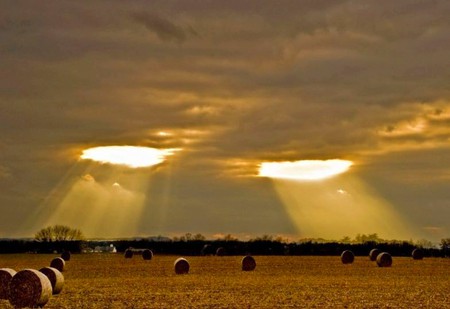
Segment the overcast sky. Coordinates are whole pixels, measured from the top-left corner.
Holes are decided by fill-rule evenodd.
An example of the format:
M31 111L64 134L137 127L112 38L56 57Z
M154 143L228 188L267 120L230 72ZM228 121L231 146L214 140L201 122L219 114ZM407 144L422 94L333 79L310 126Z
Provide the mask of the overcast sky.
M89 237L170 235L198 232L213 238L228 233L244 238L270 234L296 238L321 237L336 239L361 233L376 233L387 238L440 240L450 234L450 18L450 1L190 1L2 1L0 10L0 237L26 237L49 224L61 223L80 228ZM349 172L329 182L284 184L257 176L258 164L269 161L306 160L344 159L355 162ZM79 160L83 148L104 145L131 145L181 149L159 166L145 169L130 169ZM373 217L373 225L353 224L349 218L342 218L351 228L330 224L327 231L306 218L324 205L328 207L350 207L368 222ZM331 208L320 213L326 222L341 220ZM339 197L323 199L328 194L355 196L352 202L332 202ZM377 206L390 213L387 217L372 215ZM396 224L408 226L402 235L395 232ZM365 211L365 204L369 199L372 209ZM295 191L296 199L285 197Z

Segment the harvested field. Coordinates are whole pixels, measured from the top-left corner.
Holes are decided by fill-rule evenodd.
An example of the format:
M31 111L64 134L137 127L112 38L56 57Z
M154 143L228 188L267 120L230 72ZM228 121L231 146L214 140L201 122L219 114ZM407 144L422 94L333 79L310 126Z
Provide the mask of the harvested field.
M381 268L364 256L356 256L353 264L343 265L339 256L328 257L254 256L258 266L253 272L243 272L241 268L242 256L215 257L211 256L189 257L190 273L180 277L173 272L173 263L177 256L156 256L149 262L142 259L124 259L122 254L73 254L69 266L65 272L65 285L61 294L52 296L44 308L177 308L182 307L199 308L271 308L275 307L340 308L346 307L355 308L447 308L450 301L450 259L432 258L416 261L408 257L403 258L395 257L391 268ZM49 255L24 255L0 255L0 268L12 268L18 270L29 268L39 269L46 266L53 256ZM0 300L0 308L12 308L8 301Z

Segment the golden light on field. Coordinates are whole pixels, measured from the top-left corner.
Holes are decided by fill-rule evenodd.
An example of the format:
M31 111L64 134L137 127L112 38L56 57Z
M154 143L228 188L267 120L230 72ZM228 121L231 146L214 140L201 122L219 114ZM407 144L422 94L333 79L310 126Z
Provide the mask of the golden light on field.
M273 185L288 214L298 230L299 234L305 237L321 237L327 239L336 239L336 237L351 236L358 234L377 233L381 237L389 239L407 239L412 236L409 228L389 203L355 176L349 175L341 175L341 176L324 180L319 182L308 182L289 179L272 179Z
M309 181L314 181L329 178L347 171L352 164L351 161L336 159L331 160L305 160L289 162L265 162L260 164L259 176L280 179L291 179Z
M87 159L99 162L120 165L124 165L132 168L149 167L162 163L166 157L172 155L176 149L159 149L147 147L131 146L104 146L100 147L96 147L87 149L82 151L81 159Z

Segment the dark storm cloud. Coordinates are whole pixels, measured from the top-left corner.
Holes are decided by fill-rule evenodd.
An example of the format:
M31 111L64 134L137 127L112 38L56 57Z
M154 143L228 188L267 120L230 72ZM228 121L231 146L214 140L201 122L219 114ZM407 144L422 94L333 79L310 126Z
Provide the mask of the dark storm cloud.
M176 158L179 183L190 175L201 174L200 183L208 183L208 177L219 177L231 193L236 176L254 174L260 160L284 160L344 158L358 160L360 170L383 169L395 171L403 193L425 173L439 173L438 169L425 163L449 148L450 74L450 26L449 21L450 3L446 1L136 1L130 3L121 1L57 2L3 1L0 5L0 148L0 162L15 190L3 188L1 200L28 209L40 203L87 146L117 144L142 144L154 147L186 148ZM403 174L404 168L388 157L397 153L414 154L415 162L407 161L411 173ZM192 183L188 204L200 208L203 197L198 186ZM247 202L257 208L258 198L236 199L233 208L224 212L231 213ZM448 163L442 162L436 188L441 188ZM406 200L393 194L388 196L397 201L399 209L407 209ZM443 206L449 197L436 189L436 197ZM425 190L415 190L417 201L432 197L425 194ZM380 184L387 173L372 181L383 191L389 190ZM219 183L215 182L217 195L226 196ZM414 216L419 219L422 214L417 203ZM436 226L431 219L426 226ZM183 200L174 194L174 200Z
M141 12L135 12L130 15L134 20L142 24L149 30L154 33L163 41L167 41L184 42L189 35L198 35L192 27L188 27L185 29L175 24L166 18L155 13Z

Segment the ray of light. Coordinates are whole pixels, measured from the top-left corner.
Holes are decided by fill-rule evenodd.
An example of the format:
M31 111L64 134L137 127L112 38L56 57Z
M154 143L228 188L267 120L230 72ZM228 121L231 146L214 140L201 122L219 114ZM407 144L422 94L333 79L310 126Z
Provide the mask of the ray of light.
M50 215L52 213L57 209L59 204L66 195L70 190L72 186L76 181L77 177L76 175L80 172L80 166L79 162L75 162L71 167L54 187L42 201L27 217L23 219L21 226L24 229L29 230L30 233L34 233L39 229L44 227L43 225Z
M167 223L171 200L170 195L171 197L172 177L172 171L173 167L171 163L165 170L165 174L161 175L161 180L158 204L161 206L156 209L152 209L154 217L156 219L154 223L155 227L155 233L162 234L166 232L165 229Z
M325 179L346 172L352 164L351 161L336 159L331 160L305 160L289 162L265 162L260 164L259 176L280 179L292 179L308 181L312 181Z
M377 233L381 237L388 239L408 239L412 237L411 230L387 201L380 197L361 181L354 176L342 175L338 177L319 182L302 182L294 180L280 179L273 179L273 184L291 219L295 224L300 234L304 237L335 239L345 236L353 236L357 234Z
M88 237L114 237L135 236L134 234L137 230L137 225L142 213L146 198L145 193L143 189L148 181L149 175L132 175L132 182L126 180L128 187L122 186L117 179L126 178L122 173L115 171L100 182L95 179L91 174L87 174L77 179L71 186L70 190L66 193L63 199L59 202L57 207L48 217L45 225L61 224L79 228Z
M80 159L37 209L32 218L23 220L30 224L36 231L48 225L61 224L80 229L88 237L133 237L139 233L140 225L144 211L149 212L154 216L154 210L149 208L149 201L152 197L148 195L154 173L161 170L157 168L147 169L137 168L156 165L164 161L169 156L180 149L168 149L160 150L151 148L126 146L113 146L111 147L98 147L86 149ZM164 168L171 167L168 163Z

